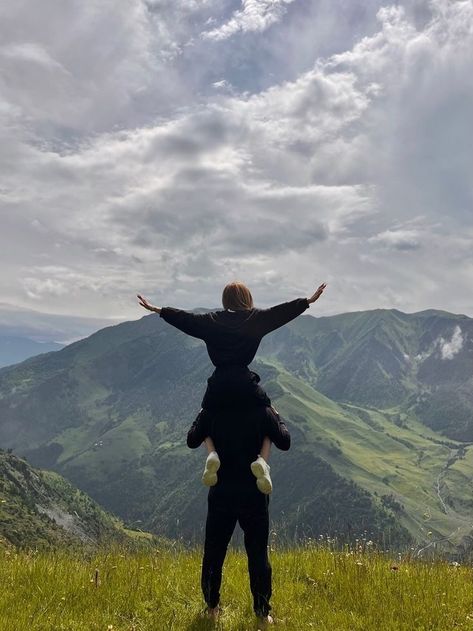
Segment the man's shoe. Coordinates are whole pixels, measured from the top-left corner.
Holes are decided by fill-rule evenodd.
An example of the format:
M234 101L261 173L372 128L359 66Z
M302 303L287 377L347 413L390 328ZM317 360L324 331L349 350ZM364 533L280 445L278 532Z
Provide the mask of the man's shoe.
M217 606L213 608L207 607L205 610L205 617L210 620L216 622L218 619L221 612L220 606L218 604Z
M263 631L269 627L267 626L273 625L274 621L273 617L269 614L263 617L257 616L257 630L259 631Z
M264 494L270 494L272 491L272 482L270 476L270 467L260 454L257 458L250 466L252 472L256 478L256 483L259 490Z
M220 460L218 455L216 451L212 451L207 457L204 471L202 477L202 481L204 485L209 486L214 486L218 480L216 471L217 472L220 467Z

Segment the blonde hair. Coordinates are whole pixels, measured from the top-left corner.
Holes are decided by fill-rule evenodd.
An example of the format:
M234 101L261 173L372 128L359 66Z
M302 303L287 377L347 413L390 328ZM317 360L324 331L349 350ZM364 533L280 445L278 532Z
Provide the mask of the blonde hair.
M224 309L239 310L246 310L254 308L252 294L245 284L239 281L236 281L229 283L224 287L222 295L222 302Z

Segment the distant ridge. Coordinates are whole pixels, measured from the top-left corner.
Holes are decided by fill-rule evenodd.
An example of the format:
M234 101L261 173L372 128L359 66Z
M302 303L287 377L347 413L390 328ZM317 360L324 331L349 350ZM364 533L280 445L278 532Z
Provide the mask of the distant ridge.
M37 342L28 338L3 336L0 335L0 368L4 366L12 365L29 358L43 353L60 350L65 345L52 342Z

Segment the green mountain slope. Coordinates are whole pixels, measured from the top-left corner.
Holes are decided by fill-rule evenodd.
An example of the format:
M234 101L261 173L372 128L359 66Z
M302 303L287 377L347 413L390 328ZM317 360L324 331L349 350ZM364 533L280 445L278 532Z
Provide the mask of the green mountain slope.
M416 417L424 423L452 438L464 441L473 441L473 319L432 309L408 315L398 310L377 309L371 311L347 313L328 317L301 316L288 326L265 338L260 348L262 356L275 357L285 368L334 400L385 409L398 405L400 412Z
M131 541L132 531L127 532L119 520L108 514L84 493L77 489L55 472L34 469L24 460L10 453L0 450L0 545L26 548L55 547L59 545L94 547L98 544L109 542L124 543Z
M473 503L467 501L471 488L473 453L470 446L463 443L444 439L414 418L404 417L400 422L398 413L388 413L349 404L337 405L287 373L281 372L278 379L285 392L278 401L278 409L287 410L286 414L304 426L305 443L302 449L319 455L341 475L350 479L380 499L383 505L391 508L401 523L419 540L440 539L449 535L452 545L459 545L471 529Z
M440 384L454 393L468 382L471 357L471 319L442 312L406 314L396 311L379 310L321 318L303 316L263 339L259 361L252 366L262 377L262 383L279 411L288 421L294 442L288 453L273 452L271 459L275 491L271 499L272 519L281 535L291 537L326 533L348 536L366 532L374 539L388 538L394 546L407 544L411 535L426 544L449 537L448 545L457 545L469 534L472 509L468 499L473 462L469 443L444 437L426 425L435 426L423 403ZM137 321L106 328L59 351L41 356L0 371L0 444L28 457L36 466L54 468L122 519L167 536L194 536L202 532L206 507L206 491L199 481L205 452L187 450L184 437L199 408L211 367L203 343L170 327L153 314ZM468 437L469 422L451 420L439 428L453 436L460 431ZM457 379L448 381L454 365ZM460 326L461 345L455 327ZM429 383L437 374L437 384Z

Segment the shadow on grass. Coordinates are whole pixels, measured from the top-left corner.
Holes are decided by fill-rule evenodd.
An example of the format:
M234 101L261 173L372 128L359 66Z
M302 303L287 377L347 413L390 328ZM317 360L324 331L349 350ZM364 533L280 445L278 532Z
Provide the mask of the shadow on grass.
M218 621L213 621L207 618L204 613L200 612L194 616L193 620L186 626L185 631L224 631L227 627L224 614L221 616ZM245 622L243 621L236 626L232 623L232 631L257 631L260 627L257 622L256 617L251 621Z
M216 630L221 625L210 620L206 618L204 614L200 612L201 613L196 614L190 624L186 627L186 631L205 631Z

